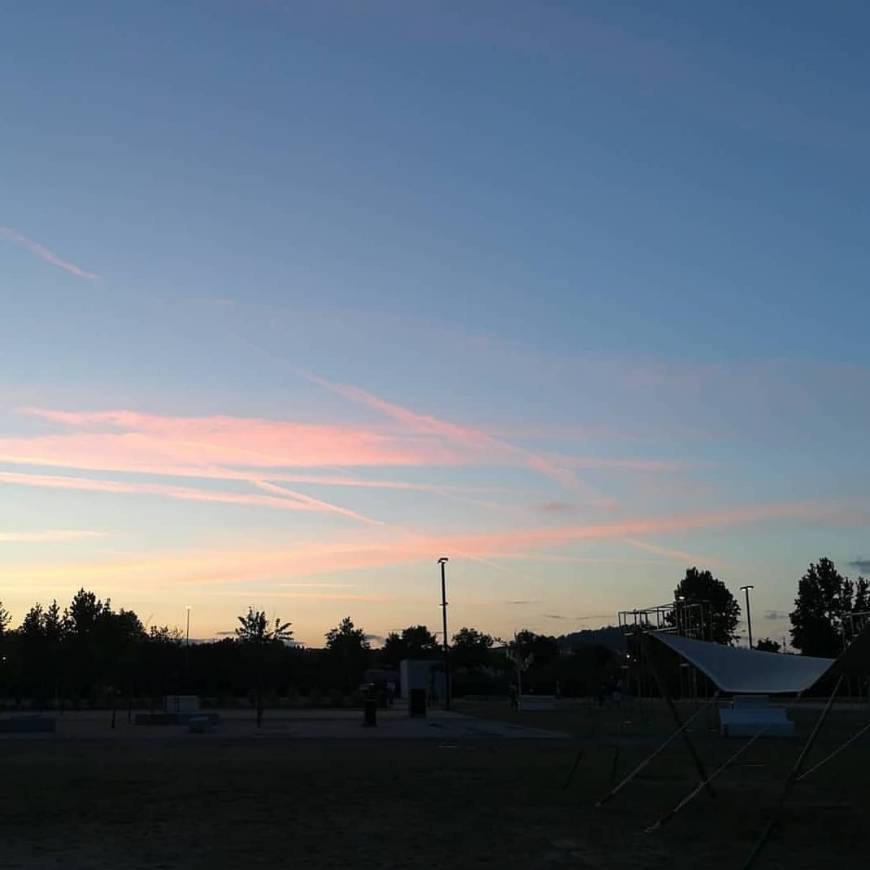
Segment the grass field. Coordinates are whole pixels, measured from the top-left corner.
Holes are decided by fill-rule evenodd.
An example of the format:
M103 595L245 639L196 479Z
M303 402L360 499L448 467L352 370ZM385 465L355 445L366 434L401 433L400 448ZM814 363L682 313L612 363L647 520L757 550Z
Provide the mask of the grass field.
M648 835L642 830L693 786L697 779L681 745L675 743L607 807L596 809L593 802L648 752L654 734L668 730L660 710L651 709L634 734L624 723L619 750L604 731L615 734L627 711L580 710L535 715L533 724L574 735L565 741L483 741L443 743L437 740L303 741L214 736L202 741L193 735L148 739L0 740L0 868L243 868L248 867L501 868L740 868L746 858L799 746L794 741L759 742L717 781L717 799L700 796L660 831ZM870 842L870 807L866 771L870 770L870 743L863 740L795 790L783 823L756 866L763 868L865 867ZM697 742L711 769L738 745L700 732ZM820 757L862 717L860 713L842 713L815 755ZM467 705L496 719L516 717L503 704ZM563 786L580 749L584 753L569 788Z

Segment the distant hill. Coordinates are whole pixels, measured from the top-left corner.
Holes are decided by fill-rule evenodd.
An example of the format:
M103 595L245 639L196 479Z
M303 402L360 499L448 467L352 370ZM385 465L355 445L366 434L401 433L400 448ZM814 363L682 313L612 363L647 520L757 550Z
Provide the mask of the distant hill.
M558 637L557 641L562 649L572 649L582 646L601 645L618 652L624 652L626 647L624 630L616 626L610 626L597 629L591 629L574 632Z

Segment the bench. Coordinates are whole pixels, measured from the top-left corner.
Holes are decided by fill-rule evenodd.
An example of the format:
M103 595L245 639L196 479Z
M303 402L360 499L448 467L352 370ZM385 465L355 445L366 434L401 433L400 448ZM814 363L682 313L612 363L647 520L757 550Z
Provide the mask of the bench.
M762 731L765 737L793 737L796 733L795 724L788 717L786 708L772 705L768 696L734 696L731 708L721 708L719 712L720 720L720 735L726 737L752 737Z

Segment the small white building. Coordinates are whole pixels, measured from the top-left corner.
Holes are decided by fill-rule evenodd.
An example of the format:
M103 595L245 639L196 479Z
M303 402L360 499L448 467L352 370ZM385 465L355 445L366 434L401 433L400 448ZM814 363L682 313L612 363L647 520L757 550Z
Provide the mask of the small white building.
M445 698L446 692L446 684L442 661L437 660L417 660L405 659L400 664L400 697L406 699L410 697L411 689L424 689L427 694L427 703L439 702Z

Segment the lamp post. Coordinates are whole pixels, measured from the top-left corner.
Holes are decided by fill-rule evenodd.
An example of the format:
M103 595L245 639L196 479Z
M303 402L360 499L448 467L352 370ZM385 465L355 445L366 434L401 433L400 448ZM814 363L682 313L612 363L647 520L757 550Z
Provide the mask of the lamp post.
M754 589L754 585L745 585L740 587L741 590L745 592L747 623L749 648L752 649L753 645L752 639L751 616L749 594L749 590Z
M189 692L189 657L190 635L190 621L191 605L186 605L186 623L185 646L184 675L184 690Z
M445 564L449 561L447 557L440 557L438 561L441 571L442 610L443 632L443 655L445 682L445 709L450 710L451 693L450 688L449 651L447 621L447 610Z

